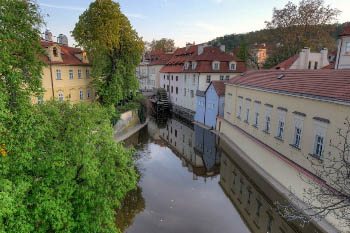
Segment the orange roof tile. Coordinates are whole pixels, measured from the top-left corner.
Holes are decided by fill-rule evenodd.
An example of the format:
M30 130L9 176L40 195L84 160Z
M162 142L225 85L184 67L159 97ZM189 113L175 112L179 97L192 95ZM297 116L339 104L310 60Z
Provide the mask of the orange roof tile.
M253 71L237 77L232 78L228 83L245 87L255 88L282 93L287 93L302 96L335 101L350 103L350 70L329 70L325 69L323 70L267 70Z

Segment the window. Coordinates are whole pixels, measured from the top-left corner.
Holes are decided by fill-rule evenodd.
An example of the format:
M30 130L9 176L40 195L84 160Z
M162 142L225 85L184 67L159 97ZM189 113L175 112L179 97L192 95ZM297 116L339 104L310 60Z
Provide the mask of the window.
M271 114L272 108L268 107L266 110L265 115L265 125L264 130L266 133L270 133L271 127Z
M171 79L170 78L170 75L167 75L167 80Z
M224 80L224 76L222 75L220 75L220 80Z
M278 126L278 128L277 137L282 139L283 138L284 128L284 122L283 121L279 121Z
M171 93L173 93L173 86L171 86Z
M163 84L163 88L165 89L165 84Z
M163 75L163 79L165 80L165 75Z
M69 70L69 78L71 81L74 77L74 75L73 70Z
M254 111L255 109L254 118L254 124L253 126L257 128L258 128L259 122L259 117L260 113L259 115L260 109L260 102L255 101L257 102L254 103Z
M226 78L224 79L229 80L229 77L231 76L227 75L226 74Z
M301 147L301 142L303 127L303 123L304 117L296 115L294 119L294 132L292 144L294 147L299 148Z
M186 88L184 88L184 96L186 96L186 92L187 92Z
M236 113L237 118L241 119L239 118L241 118L242 108L243 102L242 104L243 100L240 98L239 97L238 102Z
M315 62L314 65L314 69L318 69L318 62Z
M282 110L279 110L278 113L279 117L278 121L276 137L280 139L283 139L284 135L285 120L286 112Z
M209 103L208 106L209 109L214 109L214 104L213 103Z
M191 98L194 98L194 91L192 90L190 91L191 95Z
M249 123L249 116L250 110L248 106L246 109L246 117L245 122L248 123Z
M173 75L171 75L171 79L173 82Z
M192 62L192 68L193 70L196 69L197 62L196 64L196 62Z
M302 130L301 128L295 127L295 131L294 142L294 146L298 148L300 148L301 136Z
M176 76L176 81L178 81L178 76Z
M312 63L310 60L308 64L308 69L311 69Z
M87 98L90 99L91 95L91 90L89 89L87 89Z
M186 71L189 67L189 62L186 62L185 65L184 64Z
M43 104L44 103L43 96L38 96L37 99L37 103L39 104Z
M251 195L252 193L250 189L248 189L248 193L247 204L250 205L251 201Z
M350 42L346 42L345 47L345 54L350 55Z
M272 225L273 219L271 215L269 213L268 216L267 229L267 233L271 233L272 231Z
M236 64L234 63L230 63L230 70L236 70Z
M53 48L53 53L54 57L58 57L58 52L56 47Z
M81 71L82 70L78 69L78 79L81 79L82 77Z
M90 70L88 69L86 69L86 78L90 78Z
M57 80L61 80L62 79L61 76L61 71L62 70L58 69L56 71L56 78Z
M80 90L79 92L80 100L83 100L83 90Z
M177 130L175 128L175 137L177 137Z
M207 74L206 83L210 83L211 79L211 77L212 76L208 75Z
M169 92L169 85L167 85L167 92Z
M213 62L213 70L219 70L220 68L220 62Z
M258 216L259 218L260 214L261 206L262 206L261 202L258 200L256 200L257 202L256 216Z
M314 141L313 152L312 154L319 159L323 159L322 158L325 146L326 130L327 126L326 123L325 123L317 121L315 123Z
M242 196L243 193L243 189L244 183L242 179L240 181L240 191L239 191Z
M58 93L58 97L59 101L63 101L64 99L64 95L62 91L59 91Z
M176 94L178 94L178 87L176 87Z

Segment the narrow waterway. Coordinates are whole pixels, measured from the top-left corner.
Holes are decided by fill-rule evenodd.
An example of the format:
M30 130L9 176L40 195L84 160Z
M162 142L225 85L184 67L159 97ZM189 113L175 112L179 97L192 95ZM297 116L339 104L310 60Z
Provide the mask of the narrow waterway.
M260 184L266 189L266 184L258 178L254 180L254 171L250 172L249 168L238 166L239 162L232 158L232 153L220 148L220 141L213 133L198 126L186 123L178 119L172 118L160 125L151 120L145 128L126 140L124 144L134 146L136 150L135 156L136 164L141 176L137 189L129 194L118 214L117 225L126 233L177 233L181 232L202 233L211 233L218 232L223 233L274 232L279 233L298 232L316 232L306 228L301 231L297 230L295 226L283 220L276 212L273 207L273 203L278 197L268 187L269 195L265 194L261 189Z

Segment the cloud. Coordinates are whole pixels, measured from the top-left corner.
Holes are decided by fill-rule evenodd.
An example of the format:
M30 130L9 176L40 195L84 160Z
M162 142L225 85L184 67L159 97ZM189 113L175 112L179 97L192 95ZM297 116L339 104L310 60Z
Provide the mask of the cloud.
M39 3L40 6L51 8L60 9L70 10L77 11L84 11L85 9L86 8L78 7L70 6L60 5L56 5L43 3Z

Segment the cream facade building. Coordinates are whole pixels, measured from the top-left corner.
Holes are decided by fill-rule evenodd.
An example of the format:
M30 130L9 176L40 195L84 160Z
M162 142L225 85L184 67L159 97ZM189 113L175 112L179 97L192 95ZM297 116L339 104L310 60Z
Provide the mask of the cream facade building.
M276 183L286 190L291 187L296 195L301 199L310 185L302 180L301 177L316 185L323 185L328 180L322 180L315 176L316 172L312 164L325 164L331 156L336 156L338 152L329 145L330 140L336 142L341 139L337 136L337 131L343 127L345 119L350 116L350 96L348 92L350 88L350 71L340 70L321 70L317 71L295 70L278 71L274 70L251 72L233 79L226 86L224 118L218 118L217 129L235 145L248 158L259 167ZM330 215L320 228L325 229L330 232L336 232L335 228L344 231L337 219Z
M91 85L91 80L90 76L91 68L86 53L78 48L69 47L67 44L56 43L49 40L42 40L40 45L45 49L46 53L43 59L46 65L43 69L42 85L44 89L44 93L43 96L32 99L34 103L55 99L62 101L67 100L71 101L73 104L81 101L89 102L95 99L95 93Z

